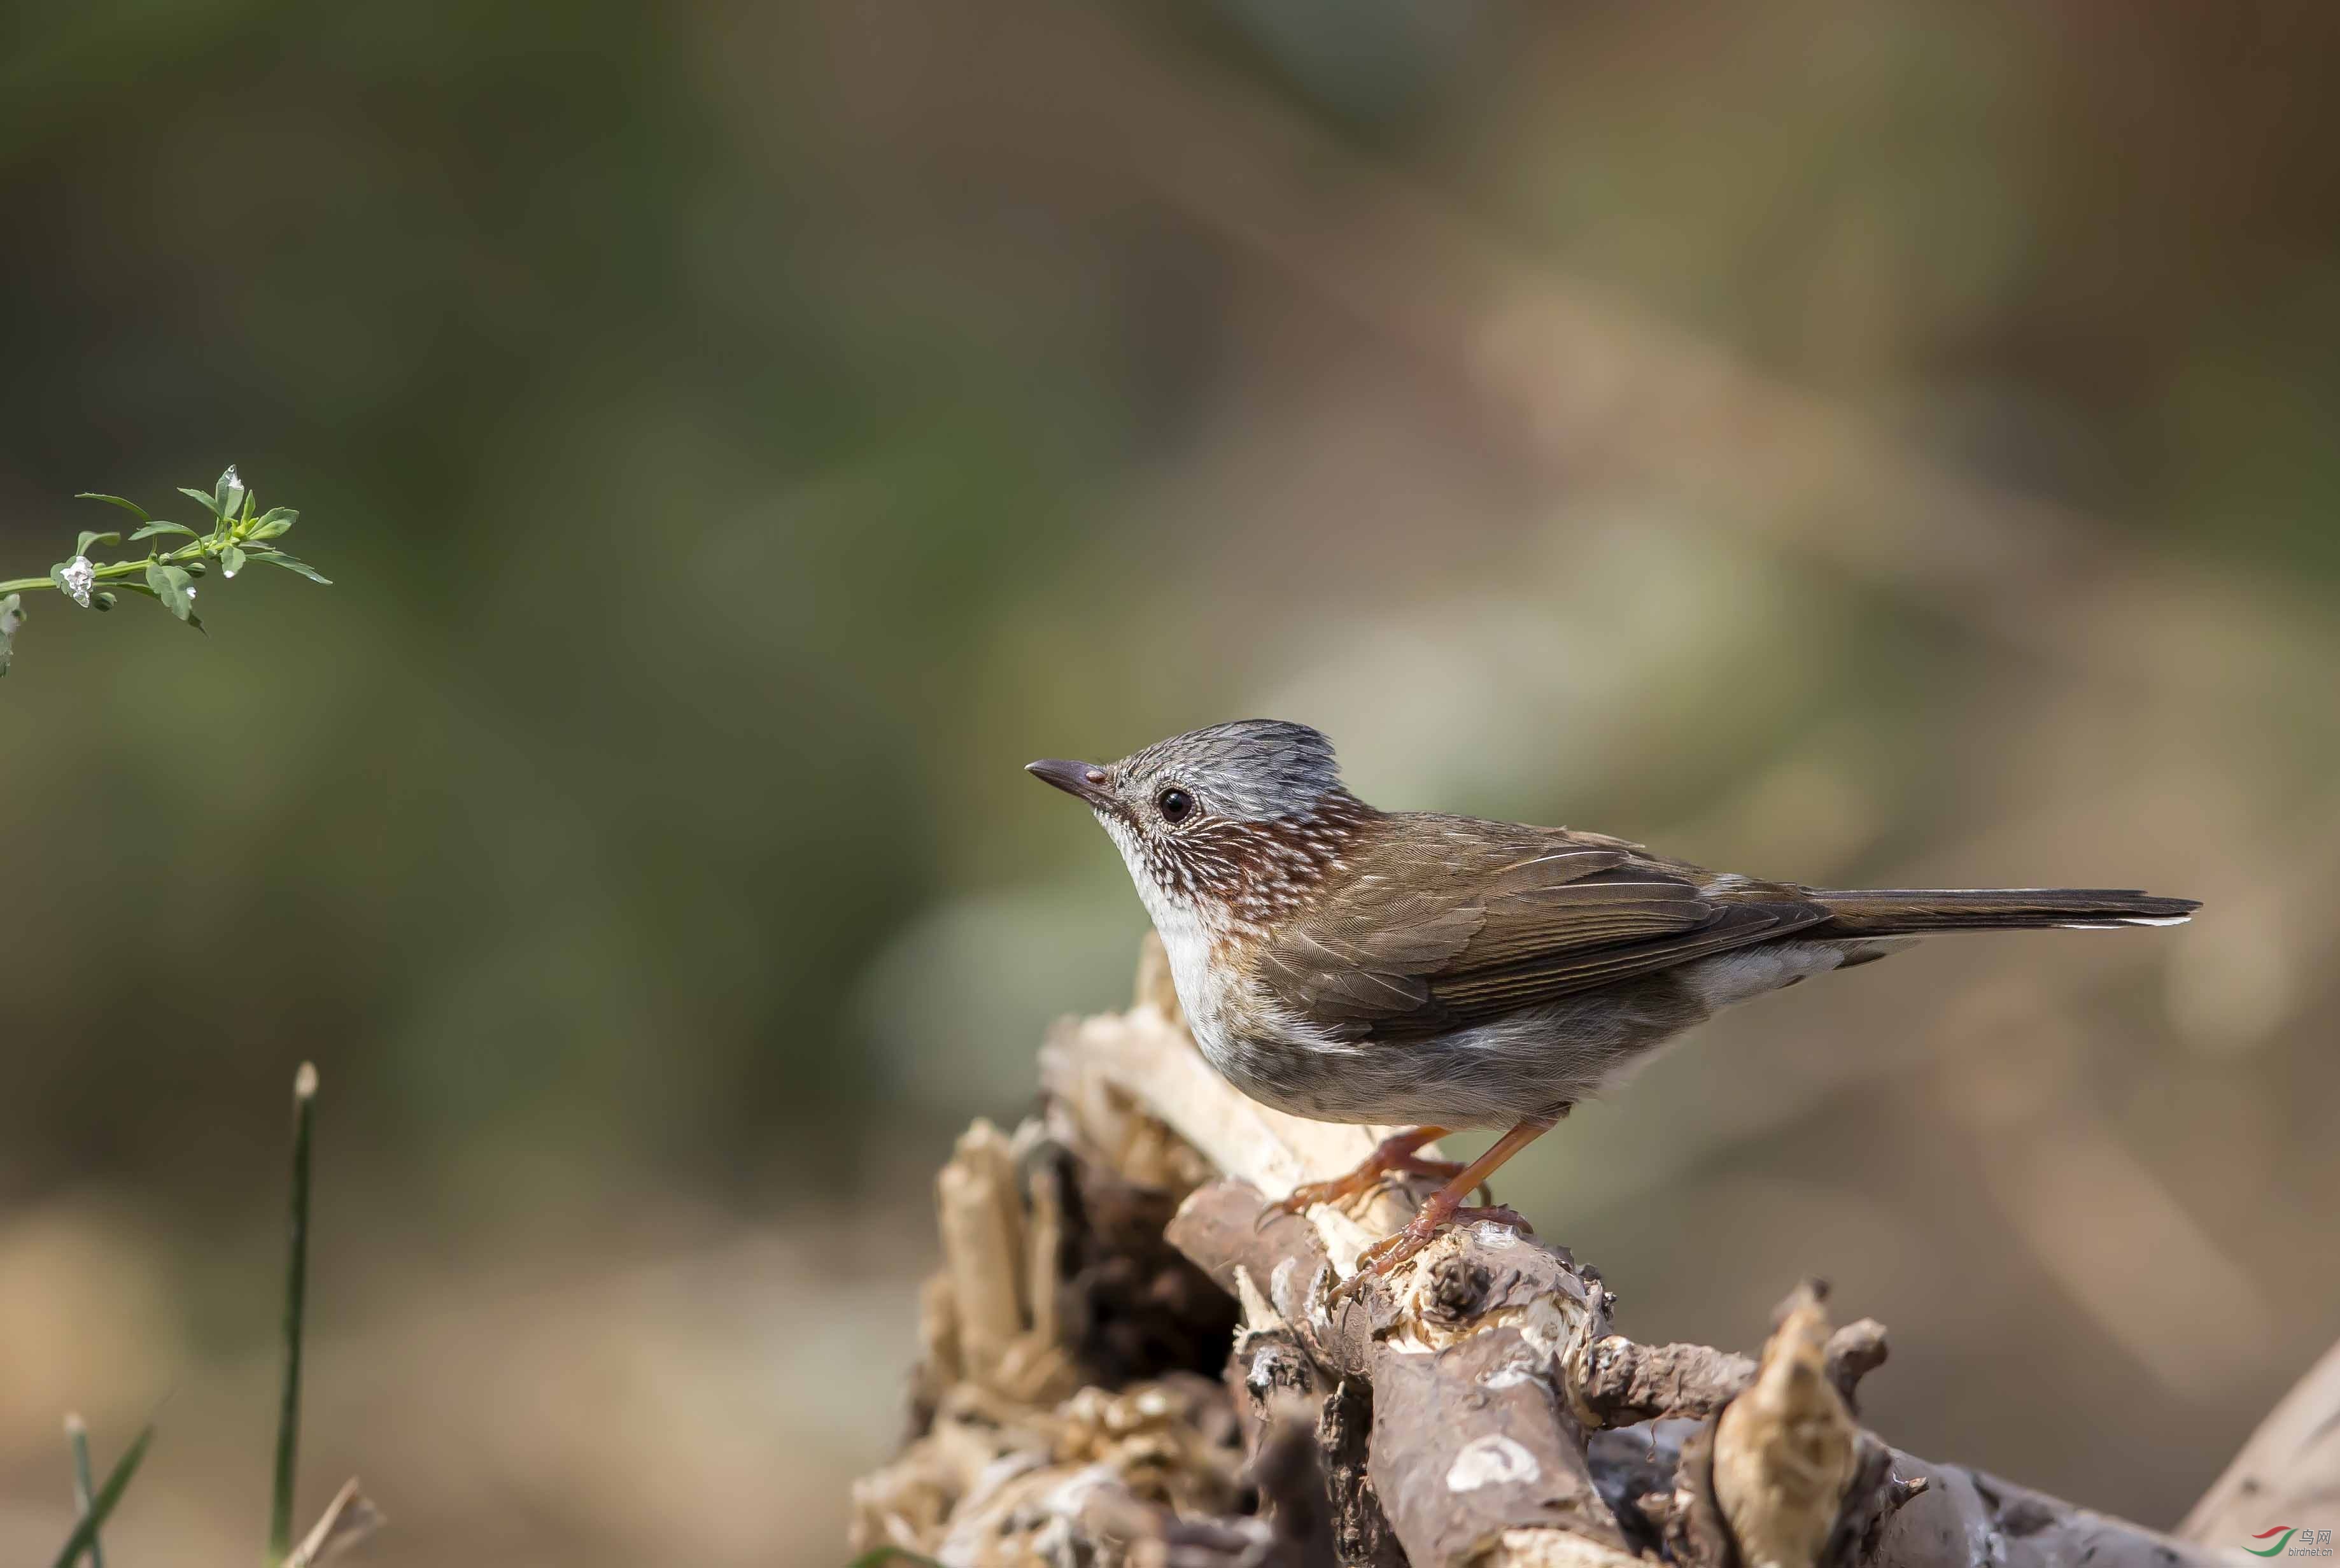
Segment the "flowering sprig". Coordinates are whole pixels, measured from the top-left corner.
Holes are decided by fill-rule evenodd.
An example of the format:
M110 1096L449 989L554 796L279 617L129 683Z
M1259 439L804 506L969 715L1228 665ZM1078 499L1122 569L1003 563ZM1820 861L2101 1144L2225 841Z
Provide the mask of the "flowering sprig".
M54 565L48 576L0 581L0 675L7 672L14 636L25 619L22 591L55 588L83 608L104 611L114 608L117 587L158 600L182 620L200 630L203 625L194 610L198 580L216 562L224 579L233 579L252 560L273 564L324 585L331 581L273 542L295 526L299 513L289 508L256 509L256 499L231 464L209 491L180 487L211 513L213 521L207 531L154 518L134 503L117 496L84 491L78 498L105 502L134 514L141 522L129 541L154 541L145 557L100 565L89 559L92 547L121 545L124 538L116 531L82 531L73 556ZM167 550L164 541L183 535L188 542Z

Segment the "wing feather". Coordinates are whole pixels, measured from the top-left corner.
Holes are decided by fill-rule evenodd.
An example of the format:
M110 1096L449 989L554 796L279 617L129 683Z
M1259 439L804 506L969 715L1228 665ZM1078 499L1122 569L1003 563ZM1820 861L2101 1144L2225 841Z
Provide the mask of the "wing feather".
M1419 819L1356 858L1352 877L1333 886L1304 920L1287 921L1264 951L1261 977L1286 1005L1351 1039L1420 1038L1781 935L1828 918L1799 888L1732 879L1720 884L1693 866L1657 858L1621 839L1458 818Z

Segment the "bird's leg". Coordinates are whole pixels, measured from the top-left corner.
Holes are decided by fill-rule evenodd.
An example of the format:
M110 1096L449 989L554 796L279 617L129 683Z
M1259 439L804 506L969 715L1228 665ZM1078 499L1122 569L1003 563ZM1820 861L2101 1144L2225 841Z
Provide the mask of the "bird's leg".
M1443 1226L1461 1220L1491 1220L1525 1230L1532 1228L1512 1210L1497 1206L1465 1208L1464 1202L1495 1170L1555 1124L1569 1107L1562 1106L1553 1114L1523 1119L1423 1203L1414 1218L1396 1233L1362 1253L1355 1279L1361 1279L1368 1265L1375 1275L1385 1276L1399 1265L1421 1251Z
M1298 1186L1284 1198L1270 1206L1267 1214L1298 1214L1315 1204L1334 1205L1374 1190L1393 1175L1424 1176L1444 1180L1457 1178L1465 1168L1462 1163L1422 1159L1417 1151L1450 1130L1431 1125L1406 1129L1383 1139L1359 1166L1336 1178Z

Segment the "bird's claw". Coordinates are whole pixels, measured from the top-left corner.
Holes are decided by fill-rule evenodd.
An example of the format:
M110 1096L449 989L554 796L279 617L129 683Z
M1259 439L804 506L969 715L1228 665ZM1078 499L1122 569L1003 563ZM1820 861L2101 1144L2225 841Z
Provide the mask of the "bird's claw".
M1339 1207L1356 1198L1378 1196L1410 1175L1437 1178L1449 1165L1456 1173L1462 1167L1453 1162L1415 1162L1419 1167L1398 1171L1385 1170L1366 1180L1354 1172L1335 1180L1307 1184L1294 1189L1284 1198L1266 1203L1254 1224L1255 1234L1281 1216L1300 1215L1318 1203ZM1494 1207L1492 1187L1483 1181L1473 1192L1488 1207Z
M1518 1212L1505 1206L1492 1205L1478 1206L1457 1206L1439 1214L1428 1206L1406 1226L1361 1252L1353 1273L1334 1288L1334 1300L1345 1300L1363 1285L1367 1277L1385 1278L1424 1249L1439 1232L1452 1226L1486 1222L1508 1226L1524 1235L1532 1235L1532 1226Z
M1393 1178L1386 1170L1372 1169L1370 1162L1341 1176L1295 1186L1287 1196L1268 1205L1268 1215L1299 1215L1318 1204L1337 1206L1353 1199L1377 1193Z
M1297 1186L1286 1196L1270 1205L1268 1213L1297 1215L1318 1204L1337 1206L1376 1193L1404 1177L1423 1177L1443 1181L1453 1180L1464 1167L1461 1163L1424 1158L1415 1152L1421 1138L1401 1135L1385 1141L1355 1167L1339 1176Z

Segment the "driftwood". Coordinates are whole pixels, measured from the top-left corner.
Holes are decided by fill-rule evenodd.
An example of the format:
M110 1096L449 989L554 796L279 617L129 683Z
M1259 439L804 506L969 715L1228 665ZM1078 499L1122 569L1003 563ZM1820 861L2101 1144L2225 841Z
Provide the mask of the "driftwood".
M1185 1034L1156 944L1150 938L1131 1010L1061 1024L1041 1050L1042 1112L1008 1136L980 1121L963 1137L936 1184L946 1266L927 1287L909 1441L897 1461L856 1485L852 1543L932 1555L953 1567L1363 1563L1377 1568L1612 1568L1658 1559L1699 1568L2210 1568L2204 1530L2175 1540L1965 1468L1911 1457L1858 1424L1857 1384L1887 1359L1886 1330L1868 1319L1831 1329L1819 1285L1791 1295L1756 1358L1700 1345L1641 1344L1617 1333L1599 1273L1566 1252L1488 1223L1451 1230L1393 1275L1337 1291L1363 1247L1406 1219L1421 1190L1394 1186L1350 1213L1321 1206L1298 1217L1269 1206L1295 1186L1353 1166L1387 1130L1306 1123L1247 1101L1207 1067ZM2264 1443L2294 1496L2333 1481L2329 1436L2279 1414ZM2272 1485L2247 1474L2228 1489Z

